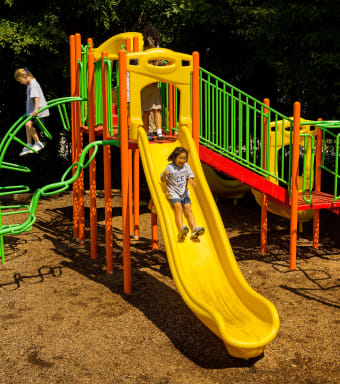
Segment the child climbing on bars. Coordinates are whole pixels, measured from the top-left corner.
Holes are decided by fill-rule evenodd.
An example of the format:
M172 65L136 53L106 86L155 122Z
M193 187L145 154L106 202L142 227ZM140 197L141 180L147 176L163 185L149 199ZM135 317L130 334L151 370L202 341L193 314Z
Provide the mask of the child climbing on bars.
M204 227L198 226L196 225L193 213L191 207L190 193L188 189L188 183L194 187L196 186L193 173L188 163L188 151L183 147L176 147L173 152L169 155L168 160L172 163L169 163L161 175L161 181L167 184L167 196L174 208L175 214L175 221L179 232L178 236L179 240L184 240L189 231L188 227L183 225L183 212L186 217L192 233L190 238L195 239L204 234L205 230Z
M47 104L42 90L39 84L30 71L26 68L18 68L14 73L14 77L16 81L23 85L27 85L26 112L27 116L32 116L32 119L26 122L25 126L26 130L26 140L28 147L24 147L18 156L23 156L34 152L30 148L36 151L41 151L44 147L40 140L37 132L34 126L35 119L38 115L40 120L45 126L45 120L50 114L48 108L38 114L38 110L39 110L47 106Z

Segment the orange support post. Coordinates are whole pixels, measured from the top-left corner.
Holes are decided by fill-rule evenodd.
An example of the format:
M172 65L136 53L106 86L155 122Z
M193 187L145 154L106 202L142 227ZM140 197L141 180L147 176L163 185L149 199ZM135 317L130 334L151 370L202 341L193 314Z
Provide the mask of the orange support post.
M134 52L138 52L139 50L139 40L138 36L134 36L133 39L133 50Z
M96 159L94 158L89 166L90 202L90 228L91 250L91 259L97 259L97 219L96 196ZM94 56L91 52L88 56L88 117L89 139L89 143L95 142L95 94L94 71ZM89 157L93 156L94 150L92 147L89 152Z
M199 92L200 94L199 87L200 83L199 78L199 53L194 51L192 55L193 57L193 63L192 86L192 133L193 139L196 145L197 151L199 148L199 118L200 120L199 111Z
M157 250L158 248L158 235L157 218L157 214L153 212L154 206L154 204L152 200L151 201L151 216L152 234L152 250Z
M315 163L315 191L320 193L321 189L321 171L319 167L322 161L322 130L318 127L317 140L316 148ZM313 225L313 248L318 248L319 244L320 219L320 210L314 210ZM318 120L319 121L323 120L320 117Z
M135 239L139 239L139 150L135 149L133 154L133 158L134 180L134 230L134 237Z
M132 153L132 149L128 149L128 173L129 179L128 183L129 203L129 217L130 231L130 235L133 235L134 231L134 229L132 215L133 208L132 203L132 180L133 176L132 171L132 164L133 166L132 158L133 154Z
M75 36L71 34L70 39L70 93L72 97L77 96L76 91L76 73ZM78 210L78 185L76 180L72 185L73 191L73 237L77 239L79 235ZM71 103L71 118L72 150L72 165L77 161L76 133L76 103ZM72 170L72 175L74 175L76 171L74 166Z
M89 52L90 54L93 47L93 39L92 38L88 38L87 41L87 42L90 46L90 48Z
M268 218L268 200L267 196L264 192L262 195L261 214L261 253L264 254L267 252L267 240ZM267 144L268 146L267 139L268 139L267 134L267 117L263 114L263 148L262 153L263 165L263 169L267 169L267 155L266 157L267 151ZM266 106L270 106L270 101L268 98L264 98L264 103ZM265 107L262 113L267 114L269 109Z
M296 267L297 239L298 219L298 186L299 164L299 149L300 127L300 123L301 107L299 102L295 102L294 107L293 118L294 116L293 125L293 135L292 158L291 185L291 207L290 230L290 269L295 271Z
M127 122L128 118L127 107L127 94L126 75L127 59L125 51L121 49L119 52L119 78L120 90L119 94L120 100L120 126L121 169L121 182L122 204L122 217L123 239L123 253L124 275L124 292L128 294L131 293L131 270L130 247L130 240L129 231L130 227L129 220L129 215L128 182L129 184L128 175L129 171L127 169L129 165L128 154L128 127Z
M82 170L77 181L78 197L78 210L79 240L80 244L83 245L85 236L85 226L84 193L84 174ZM82 150L82 135L80 127L81 125L81 121L80 102L76 102L76 135L75 133L76 141L76 161L79 161ZM81 61L81 36L77 33L75 36L75 48L76 70L76 95L80 97L80 72L78 64L78 61Z
M112 211L111 188L111 155L110 146L105 145L103 149L104 155L104 186L105 208L105 227L106 249L106 258L107 274L112 273L113 269L113 245L112 222ZM102 80L102 88L103 110L103 140L110 140L109 134L108 127L108 99L107 76L107 70L105 61L108 57L108 52L102 52L101 60Z
M133 198L134 202L133 206L134 214L134 219L133 234L135 239L139 239L139 151L140 150L136 149L133 152ZM138 53L139 49L139 40L138 36L134 36L133 39L133 51Z

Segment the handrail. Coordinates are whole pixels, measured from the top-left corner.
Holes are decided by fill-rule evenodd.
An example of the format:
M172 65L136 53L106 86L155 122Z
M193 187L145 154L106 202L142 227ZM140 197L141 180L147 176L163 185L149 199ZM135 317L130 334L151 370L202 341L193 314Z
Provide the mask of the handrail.
M334 197L334 203L340 199L340 195L338 195L338 185L340 178L339 158L340 148L340 133L336 134L329 129L335 128L339 128L338 122L334 122L337 124L331 124L330 125L328 121L326 124L319 124L320 129L322 130L323 137L322 144L323 142L322 149L322 160L319 168L325 171L330 174L334 177L334 187L333 191ZM335 144L335 150L333 154L335 161L334 167L334 171L325 165L326 161L327 143L326 134L330 136ZM323 121L318 122L322 123Z
M285 162L281 160L280 176L276 165L278 161L278 150L274 150L275 158L275 172L269 170L270 146L277 148L282 139L277 138L278 125L271 127L270 122L274 121L289 124L288 132L292 130L292 119L282 114L232 85L200 67L200 103L201 107L200 124L200 143L225 157L237 162L256 173L267 178L272 178L290 189L290 179L285 176ZM270 142L270 132L276 129L274 142ZM267 122L266 128L267 134L263 136L263 119ZM264 146L268 152L264 158L261 154L261 150ZM263 142L267 136L267 145ZM266 164L262 163L265 157Z
M303 165L303 174L302 191L302 195L303 199L307 204L311 204L312 202L312 196L313 184L314 182L313 177L314 173L312 171L314 168L314 154L313 156L314 148L314 137L310 134L302 134L299 136L304 137L304 144ZM306 149L308 148L307 144L307 140L309 139L311 140L310 153L310 170L307 174L307 151ZM306 180L308 174L309 176L309 185L308 192L309 196L308 200L305 196L306 190Z
M17 134L28 121L33 118L24 114L11 126L4 136L0 144L0 170L3 168L25 172L29 172L29 168L14 164L4 162L4 158L10 143L14 140L27 147L27 144L20 139L16 136ZM64 98L55 99L48 102L46 107L42 108L38 111L38 114L52 107L70 102L79 101L84 99L80 97L62 97ZM51 140L52 136L41 122L39 118L38 123L40 128L44 131L45 135ZM62 116L65 120L66 117Z

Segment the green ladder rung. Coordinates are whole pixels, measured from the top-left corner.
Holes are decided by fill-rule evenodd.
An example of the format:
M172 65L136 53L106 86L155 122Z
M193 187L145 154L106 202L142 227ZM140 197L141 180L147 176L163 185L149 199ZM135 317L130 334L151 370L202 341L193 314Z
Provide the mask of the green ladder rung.
M9 234L14 235L19 234L23 232L27 232L31 230L32 230L32 225L30 225L25 228L21 227L24 225L20 224L12 224L8 225L5 225L1 227L0 228L0 236L4 236L8 233ZM7 233L4 235L2 234L1 233L1 229L2 231L6 230Z
M3 216L7 216L16 214L20 214L29 212L29 206L27 205L15 205L11 206L0 206L0 209L3 210L13 209L20 208L27 208L24 210L17 211L11 212L1 212L0 214L3 218Z
M6 162L2 162L2 164L0 164L0 169L6 169L18 171L23 172L31 172L31 171L28 167L12 163Z
M36 117L35 119L38 126L44 133L47 138L51 140L52 140L52 136L41 121L39 117ZM37 151L32 150L35 152Z
M59 112L63 127L66 131L70 131L70 122L67 113L66 109L65 104L61 104L63 105L57 105Z
M27 143L23 141L19 138L14 135L13 134L12 139L24 146L30 149L32 148L27 144Z
M1 187L0 185L0 196L5 195L15 194L29 192L30 190L31 189L27 186L23 185L18 185L14 186L9 186ZM1 192L4 191L6 192ZM1 209L1 204L0 207Z

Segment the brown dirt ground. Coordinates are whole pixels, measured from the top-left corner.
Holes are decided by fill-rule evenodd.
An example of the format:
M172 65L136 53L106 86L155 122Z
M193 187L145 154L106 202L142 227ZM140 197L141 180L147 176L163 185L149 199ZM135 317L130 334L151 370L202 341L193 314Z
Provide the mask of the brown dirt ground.
M320 248L314 251L311 246L312 223L305 224L303 233L299 238L297 271L289 271L289 224L287 220L273 215L269 215L268 254L262 257L259 250L260 210L251 194L234 206L232 200L219 200L218 205L239 265L246 279L253 288L273 302L279 312L281 325L278 335L265 349L264 355L256 359L245 361L230 357L221 341L204 326L188 309L177 292L169 269L161 236L158 251L151 251L150 232L150 214L147 208L147 199L141 202L141 228L139 241L132 240L132 295L126 295L123 291L121 215L119 191L113 191L114 274L108 276L105 271L104 216L103 193L98 191L98 261L90 261L88 241L82 249L72 237L72 194L68 192L42 200L39 204L36 223L30 232L5 238L6 263L1 266L0 283L0 384L108 383L159 384L277 383L334 384L340 382L339 352L339 298L340 218L324 210L321 214Z

